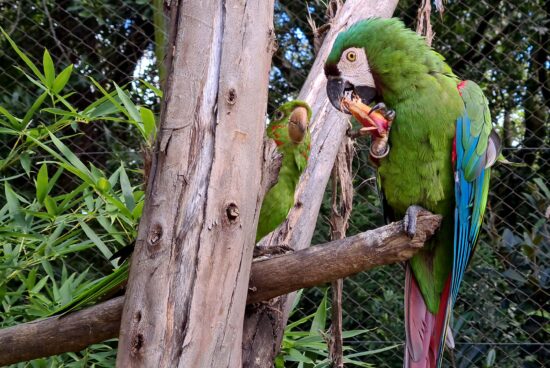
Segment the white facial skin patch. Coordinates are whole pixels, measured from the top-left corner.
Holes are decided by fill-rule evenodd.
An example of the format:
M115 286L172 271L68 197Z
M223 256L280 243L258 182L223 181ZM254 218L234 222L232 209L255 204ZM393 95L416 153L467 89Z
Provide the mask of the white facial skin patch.
M352 47L345 50L342 55L337 65L338 69L341 73L341 77L356 86L362 86L375 87L374 79L370 69L364 49Z

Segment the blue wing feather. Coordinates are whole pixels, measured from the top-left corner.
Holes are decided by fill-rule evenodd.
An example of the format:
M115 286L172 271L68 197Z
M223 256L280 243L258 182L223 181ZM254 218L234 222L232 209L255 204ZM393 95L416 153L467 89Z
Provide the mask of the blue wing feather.
M485 167L485 151L480 154L476 153L476 149L481 140L488 140L491 129L491 123L486 114L479 114L474 112L488 108L487 103L480 89L475 83L468 81L464 88L470 92L464 97L465 109L463 115L457 119L456 126L455 202L455 229L453 266L451 284L451 304L454 304L466 268L473 253L480 229L485 207L487 194L486 190L490 174L490 168ZM475 116L482 121L472 121L470 116ZM473 124L483 127L480 129L471 129ZM476 135L472 135L473 130L480 133ZM472 97L481 97L477 99Z
M493 155L500 150L500 142L497 135L493 133L488 108L488 104L480 88L474 82L468 81L462 84L465 108L463 114L456 120L456 134L455 139L456 151L455 174L455 213L453 259L450 294L448 302L445 326L447 326L466 268L474 252L476 243L478 238L487 201L490 167L494 162ZM438 359L438 367L442 361L442 352L444 344L441 342ZM486 144L487 150L478 153L478 145ZM446 338L446 328L441 340ZM486 112L480 115L480 111ZM491 156L487 151L491 151Z

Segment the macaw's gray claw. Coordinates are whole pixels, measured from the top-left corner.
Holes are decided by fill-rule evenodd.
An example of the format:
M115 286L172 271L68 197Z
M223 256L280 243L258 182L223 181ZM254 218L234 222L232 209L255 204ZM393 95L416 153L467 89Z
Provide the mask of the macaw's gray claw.
M387 107L386 106L383 102L379 102L373 106L371 110L368 114L369 115L376 111L379 111L383 113L383 112L387 111Z
M422 207L417 205L413 205L407 208L406 213L403 220L403 224L404 230L411 239L415 236L416 232L417 220L418 214L422 211L427 211Z
M372 114L374 112L378 112L382 114L386 120L393 122L395 118L396 114L394 110L388 109L386 105L382 102L381 102L374 105L368 115Z
M384 116L388 121L393 121L395 118L396 114L394 110L387 110Z

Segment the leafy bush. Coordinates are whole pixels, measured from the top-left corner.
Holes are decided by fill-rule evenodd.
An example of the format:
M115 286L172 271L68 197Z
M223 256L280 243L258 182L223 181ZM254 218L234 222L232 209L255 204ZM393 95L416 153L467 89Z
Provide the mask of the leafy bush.
M151 145L156 126L153 112L146 107L134 105L124 88L114 85L114 91L109 92L92 79L93 87L101 90L104 96L80 111L70 104L72 94L63 91L72 74L72 64L57 74L47 49L43 55L43 66L37 66L20 50L2 29L3 34L20 57L26 68L18 67L19 71L42 92L21 118L0 106L0 138L9 143L10 150L1 156L0 165L3 190L1 194L0 223L0 326L5 327L47 316L101 276L111 271L113 265L109 260L114 251L134 240L138 222L142 212L144 196L141 186L141 176L121 162L110 171L82 161L65 142L78 135L80 126L94 122L105 124L125 124L133 127L141 138L145 148ZM84 366L113 367L116 354L112 342L93 346L77 354L72 353L16 365L33 367Z
M327 368L331 366L328 347L327 343L330 337L328 331L326 330L328 317L330 310L327 306L327 289L325 289L323 297L314 313L298 319L288 324L285 329L282 344L282 348L280 353L275 360L275 368L293 367L302 368ZM344 364L351 367L353 366L369 368L374 366L371 364L363 362L357 359L393 349L400 345L394 345L380 349L357 352L352 348L344 344L343 348L344 354ZM351 330L342 332L342 338L347 339L357 337L370 331L368 330ZM294 316L296 312L302 296L303 291L299 291L290 312L290 319Z

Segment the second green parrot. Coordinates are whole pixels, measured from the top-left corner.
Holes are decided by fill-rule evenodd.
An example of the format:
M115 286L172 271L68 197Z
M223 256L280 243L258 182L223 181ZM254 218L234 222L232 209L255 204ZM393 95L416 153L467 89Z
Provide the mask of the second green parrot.
M277 183L270 189L264 198L261 209L256 237L257 242L280 225L286 218L294 202L295 188L303 171L306 167L310 149L310 135L308 126L311 115L311 110L308 104L302 101L296 100L284 104L275 111L267 129L267 136L275 141L279 151L283 157Z

